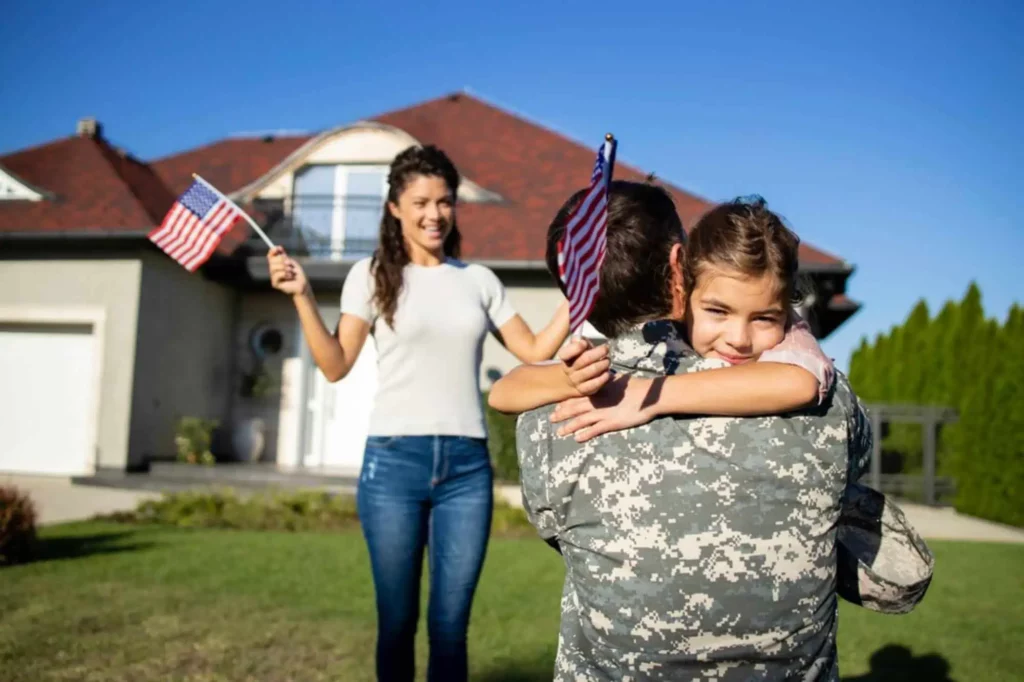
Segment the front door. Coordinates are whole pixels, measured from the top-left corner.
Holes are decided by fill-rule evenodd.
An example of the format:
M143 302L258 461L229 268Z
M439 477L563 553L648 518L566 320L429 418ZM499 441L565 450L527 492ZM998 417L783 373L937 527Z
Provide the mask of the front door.
M305 399L306 415L303 438L303 463L306 467L332 469L343 471L358 471L361 465L377 383L377 357L373 338L369 337L350 373L342 380L332 384L326 380L306 352L303 359L306 366Z

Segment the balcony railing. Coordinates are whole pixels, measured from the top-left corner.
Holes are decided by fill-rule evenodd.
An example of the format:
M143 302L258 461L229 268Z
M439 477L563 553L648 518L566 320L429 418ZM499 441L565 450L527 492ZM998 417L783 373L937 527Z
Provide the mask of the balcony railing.
M290 254L332 260L356 260L372 254L377 245L383 200L380 196L340 195L294 195L285 200L259 200L253 203L253 209L261 218L261 226L275 243L285 247ZM253 235L248 242L258 251L261 241L258 236Z

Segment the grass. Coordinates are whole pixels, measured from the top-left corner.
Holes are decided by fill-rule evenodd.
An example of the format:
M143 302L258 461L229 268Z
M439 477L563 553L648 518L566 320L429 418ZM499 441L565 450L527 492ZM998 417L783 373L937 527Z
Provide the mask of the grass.
M178 680L183 682L373 680L374 610L367 556L358 531L329 534L180 529L95 522L45 528L40 561L0 570L0 670L9 682L39 681ZM1024 547L978 544L934 543L939 565L931 591L919 609L906 617L886 617L845 605L840 620L840 653L844 679L859 682L912 679L987 681L1015 679L1024 666L1024 575L1021 571ZM556 643L562 569L559 556L533 537L493 540L474 609L470 638L471 679L489 682L550 681ZM421 626L419 671L422 675L426 650Z

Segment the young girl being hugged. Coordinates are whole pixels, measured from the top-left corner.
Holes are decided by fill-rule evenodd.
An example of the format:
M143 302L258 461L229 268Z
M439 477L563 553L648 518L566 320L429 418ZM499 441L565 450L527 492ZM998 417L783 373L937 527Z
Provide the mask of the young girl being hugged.
M722 368L660 379L655 392L653 380L624 376L616 378L607 359L607 346L594 347L584 340L574 339L558 353L561 364L521 365L494 384L489 404L504 412L522 412L550 403L560 403L551 419L564 423L558 434L573 435L581 442L614 430L638 426L664 414L743 416L780 413L805 408L826 398L834 377L833 362L824 354L807 325L795 312L799 238L759 198L722 203L703 216L688 236L672 247L670 283L679 299L680 322L695 353L722 361Z

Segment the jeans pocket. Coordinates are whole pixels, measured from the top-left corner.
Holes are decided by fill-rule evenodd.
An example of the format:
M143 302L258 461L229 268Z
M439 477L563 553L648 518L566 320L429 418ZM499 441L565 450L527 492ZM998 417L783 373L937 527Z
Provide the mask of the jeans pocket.
M446 447L446 476L484 475L489 477L491 473L491 462L486 439L461 436L451 438Z
M434 462L433 451L429 440L420 437L400 436L371 436L367 438L363 459L362 480L365 482L386 480L390 486L395 481L405 481L397 485L414 485L420 480L429 481L431 469Z

